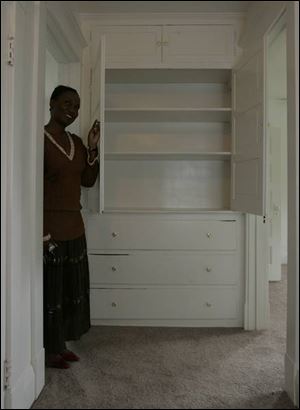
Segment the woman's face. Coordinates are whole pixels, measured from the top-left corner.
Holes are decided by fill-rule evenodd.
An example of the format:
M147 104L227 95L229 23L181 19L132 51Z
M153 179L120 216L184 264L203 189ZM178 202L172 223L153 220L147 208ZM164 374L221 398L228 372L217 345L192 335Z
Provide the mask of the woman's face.
M66 91L57 98L50 101L51 113L51 118L53 119L62 125L66 127L73 123L78 116L78 112L80 107L80 99L77 93L72 91Z

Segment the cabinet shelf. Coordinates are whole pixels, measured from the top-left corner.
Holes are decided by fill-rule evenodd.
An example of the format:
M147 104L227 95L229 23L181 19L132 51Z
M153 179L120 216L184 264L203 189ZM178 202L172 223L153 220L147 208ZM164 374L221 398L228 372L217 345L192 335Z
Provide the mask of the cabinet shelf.
M156 109L150 108L149 109L143 108L110 108L105 111L105 120L108 122L169 122L167 121L182 122L230 122L231 118L231 108L160 108Z
M106 69L106 82L110 84L155 84L159 83L164 84L179 84L183 83L187 84L191 83L218 84L225 84L230 83L231 77L231 69L170 69L166 68L158 69L123 69Z
M172 213L181 214L185 214L214 213L233 213L233 211L227 208L218 209L206 208L181 208L183 209L177 208L136 208L114 207L105 207L103 212L107 214L112 213L134 213L157 214L163 214Z
M146 152L133 152L121 153L105 153L105 160L187 160L185 161L194 160L231 160L231 152L201 152L197 153L193 152L180 153L176 152L173 153L169 152L164 153Z

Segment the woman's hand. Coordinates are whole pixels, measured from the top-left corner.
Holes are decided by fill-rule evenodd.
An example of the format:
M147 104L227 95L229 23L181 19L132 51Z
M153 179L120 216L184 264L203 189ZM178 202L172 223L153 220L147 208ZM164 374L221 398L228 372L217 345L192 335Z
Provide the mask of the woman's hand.
M93 149L97 147L97 144L100 138L100 122L97 120L96 119L88 135L88 144L89 148Z

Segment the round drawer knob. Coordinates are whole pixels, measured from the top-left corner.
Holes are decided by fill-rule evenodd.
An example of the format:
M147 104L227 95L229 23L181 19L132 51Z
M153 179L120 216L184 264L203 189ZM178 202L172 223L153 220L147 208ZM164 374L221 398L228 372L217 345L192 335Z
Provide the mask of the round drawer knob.
M118 305L114 302L112 302L112 307L116 307Z
M206 270L207 272L211 272L212 269L209 267L207 267Z
M114 266L112 266L111 270L112 268L112 272L113 270L114 272L118 269Z
M206 235L209 239L210 238L212 237L212 234L208 232Z
M113 232L112 235L115 239L117 237L117 233L115 232Z
M213 305L211 303L207 302L206 301L206 305L207 307L211 307Z

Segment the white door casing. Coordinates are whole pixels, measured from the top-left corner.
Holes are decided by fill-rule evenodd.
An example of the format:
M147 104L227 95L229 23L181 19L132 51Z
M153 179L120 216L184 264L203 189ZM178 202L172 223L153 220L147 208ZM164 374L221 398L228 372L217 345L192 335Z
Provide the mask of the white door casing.
M100 137L99 148L100 170L96 185L88 190L88 207L90 211L100 213L100 214L104 212L104 149L105 127L105 37L101 36L95 60L92 61L90 95L91 95L90 114L91 126L97 118L100 122Z
M7 158L6 181L7 186L6 197L6 264L5 268L6 280L5 288L6 296L6 346L5 357L10 366L7 389L5 393L4 402L4 408L29 408L38 393L37 389L43 384L42 380L37 383L36 360L40 351L43 356L43 345L38 346L33 335L34 331L30 324L33 316L32 289L33 275L41 276L38 263L34 264L32 253L39 252L35 232L36 225L31 222L35 220L36 185L37 181L35 171L35 119L36 95L34 71L32 65L36 66L38 62L39 34L38 29L40 21L39 4L18 1L7 3L7 30L6 34L12 40L10 62L6 69L6 101L4 114L5 118L5 139L8 143L5 147L5 154ZM42 374L44 362L42 357ZM34 43L38 47L31 47Z

